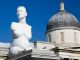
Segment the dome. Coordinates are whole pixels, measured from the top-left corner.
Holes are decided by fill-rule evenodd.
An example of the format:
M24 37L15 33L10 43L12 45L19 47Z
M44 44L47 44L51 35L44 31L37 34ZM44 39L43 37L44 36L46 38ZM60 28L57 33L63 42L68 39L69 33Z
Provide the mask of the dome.
M66 28L69 29L67 28L72 29L79 29L80 27L80 26L79 22L75 16L70 13L66 12L64 9L62 10L53 16L51 18L48 23L47 27L47 31L46 32L52 31L56 29L62 29Z

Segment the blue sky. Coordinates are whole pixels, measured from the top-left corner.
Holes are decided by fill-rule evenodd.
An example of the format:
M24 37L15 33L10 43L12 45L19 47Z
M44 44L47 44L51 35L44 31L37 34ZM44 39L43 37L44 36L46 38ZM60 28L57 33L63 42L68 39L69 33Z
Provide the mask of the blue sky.
M46 41L45 33L47 24L49 20L51 17L52 16L59 11L59 8L60 0L0 0L0 42L12 42L12 38L10 26L12 21L13 23L13 21L15 22L19 21L18 20L16 13L16 10L18 6L25 6L27 10L28 14L27 19L27 23L32 26L32 36L31 41L38 41L36 40L42 41ZM80 19L80 0L64 0L65 6L65 10L71 13L77 17L79 21Z

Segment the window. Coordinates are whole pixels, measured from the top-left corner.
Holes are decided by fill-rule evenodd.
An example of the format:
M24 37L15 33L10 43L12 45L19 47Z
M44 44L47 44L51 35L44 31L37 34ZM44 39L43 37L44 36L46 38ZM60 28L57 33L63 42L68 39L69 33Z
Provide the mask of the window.
M49 42L51 42L51 34L49 34Z
M77 42L77 34L78 33L74 32L74 40L76 44Z
M63 44L64 40L64 34L65 33L61 32L61 41Z

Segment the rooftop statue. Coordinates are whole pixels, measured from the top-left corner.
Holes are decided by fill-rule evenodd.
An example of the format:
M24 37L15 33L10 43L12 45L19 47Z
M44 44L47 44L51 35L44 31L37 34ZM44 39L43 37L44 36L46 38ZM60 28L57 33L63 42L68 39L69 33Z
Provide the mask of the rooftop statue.
M12 22L11 25L11 29L13 33L13 41L10 48L10 53L14 55L15 55L23 51L27 51L33 48L31 46L30 48L29 40L30 40L32 36L31 31L31 26L26 23L26 19L27 13L26 8L22 6L19 6L17 9L17 15L19 20L18 24L17 22Z

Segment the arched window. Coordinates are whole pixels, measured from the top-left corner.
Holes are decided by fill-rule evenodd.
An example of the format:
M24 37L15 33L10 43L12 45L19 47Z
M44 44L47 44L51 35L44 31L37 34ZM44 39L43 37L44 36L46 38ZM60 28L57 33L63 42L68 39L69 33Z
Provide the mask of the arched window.
M64 34L65 33L61 32L61 41L63 44L64 40Z
M51 42L51 34L49 34L49 42Z
M74 32L74 40L76 44L77 42L77 34L78 33Z

